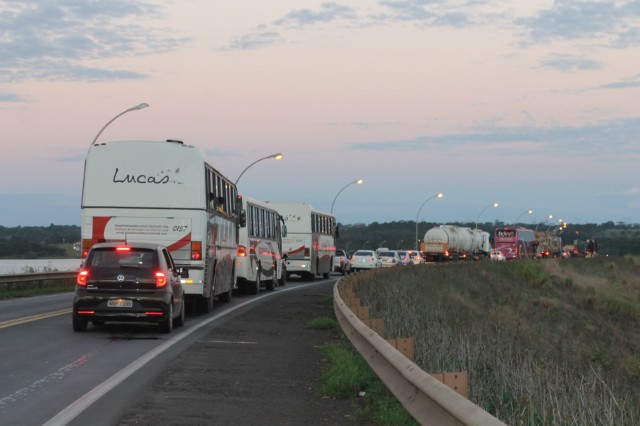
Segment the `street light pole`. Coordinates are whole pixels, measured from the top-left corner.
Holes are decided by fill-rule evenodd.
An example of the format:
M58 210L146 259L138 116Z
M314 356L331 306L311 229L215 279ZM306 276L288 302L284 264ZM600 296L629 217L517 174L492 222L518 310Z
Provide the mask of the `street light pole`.
M418 226L419 216L422 209L426 203L430 200L434 198L441 198L445 195L442 193L437 193L430 197L425 200L422 204L418 210L416 217L416 221L415 240L415 249L417 252L418 248Z
M362 179L358 179L356 180L351 182L344 186L336 195L333 200L330 212L332 215L334 206L336 200L342 191L343 191L348 187L351 185L356 184L360 185L361 184L365 181Z
M514 227L518 222L518 221L523 215L528 214L532 214L535 212L532 210L527 210L518 216L514 222Z
M90 146L90 147L94 145L101 134L106 128L108 126L114 121L121 116L131 111L139 110L145 108L149 106L147 103L141 103L124 111L118 114L105 124L97 134L93 140Z
M483 209L478 215L476 220L475 229L477 229L478 222L481 215L490 207L492 207L497 208L499 205L499 203L495 202L491 204L490 204Z
M547 218L548 219L546 219L541 223L543 224L544 224L549 220L553 218L553 215L551 214L549 214ZM534 232L537 232L538 226L541 224L537 222L536 227Z
M245 168L238 177L235 183L236 187L238 183L243 174L251 167L257 163L264 160L273 158L277 160L279 160L284 156L280 153L276 153L268 156L266 156L255 161Z

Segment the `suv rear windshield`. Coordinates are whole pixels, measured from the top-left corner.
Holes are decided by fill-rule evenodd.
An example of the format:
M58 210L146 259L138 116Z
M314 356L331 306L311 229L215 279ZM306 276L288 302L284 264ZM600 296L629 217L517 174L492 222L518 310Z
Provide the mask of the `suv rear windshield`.
M93 250L88 257L86 263L86 267L99 268L132 268L149 269L158 267L158 260L153 250L140 248L126 247L119 247L115 248L101 248Z

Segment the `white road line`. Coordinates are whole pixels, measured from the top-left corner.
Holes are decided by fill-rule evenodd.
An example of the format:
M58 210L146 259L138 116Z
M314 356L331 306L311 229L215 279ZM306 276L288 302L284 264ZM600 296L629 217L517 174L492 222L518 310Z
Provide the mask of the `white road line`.
M271 297L284 292L299 290L308 287L326 283L326 281L322 281L315 283L311 283L279 290L276 292L270 292L259 297L253 298L216 315L173 337L151 350L85 394L60 412L42 426L62 426L66 425L79 415L92 404L98 400L121 383L139 370L146 364L176 344L196 331L212 322L249 304L267 297Z

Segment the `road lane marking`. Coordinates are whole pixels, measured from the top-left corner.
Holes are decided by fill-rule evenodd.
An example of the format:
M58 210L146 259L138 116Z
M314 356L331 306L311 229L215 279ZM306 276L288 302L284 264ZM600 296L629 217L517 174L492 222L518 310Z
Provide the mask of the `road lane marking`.
M22 324L43 319L52 317L66 314L71 313L72 309L70 308L60 310L29 316L6 321L0 322L0 329Z
M44 424L43 426L65 426L82 413L87 408L117 386L139 370L152 360L179 342L203 327L220 318L259 300L286 292L300 290L305 288L327 283L328 280L315 282L294 287L289 287L285 289L280 289L276 292L269 292L263 295L250 299L217 314L174 336L157 346L128 365L100 384L97 385L92 389L72 403Z

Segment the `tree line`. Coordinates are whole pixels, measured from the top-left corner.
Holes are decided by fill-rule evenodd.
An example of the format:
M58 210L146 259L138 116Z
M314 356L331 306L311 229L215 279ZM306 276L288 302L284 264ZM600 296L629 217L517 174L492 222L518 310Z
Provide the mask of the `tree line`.
M81 233L80 226L72 225L51 225L42 227L0 227L0 258L23 258L66 257L64 245L79 242ZM375 222L368 224L339 224L339 236L336 246L350 252L364 248L388 247L393 250L414 248L416 232L416 221L393 221L383 223ZM586 224L570 224L561 230L554 229L562 238L564 243L571 243L575 240L596 239L600 253L618 256L627 254L640 255L640 224L626 224L609 221L601 224L590 223ZM501 222L478 223L478 228L493 234L496 228L507 226ZM418 240L422 240L426 231L439 224L430 222L418 222ZM475 223L451 223L458 226L475 227ZM539 226L539 231L547 230L548 225ZM528 224L518 224L531 229L536 227Z

